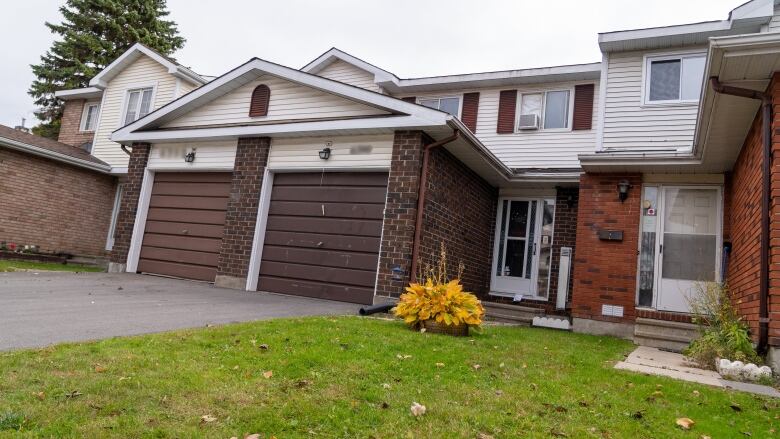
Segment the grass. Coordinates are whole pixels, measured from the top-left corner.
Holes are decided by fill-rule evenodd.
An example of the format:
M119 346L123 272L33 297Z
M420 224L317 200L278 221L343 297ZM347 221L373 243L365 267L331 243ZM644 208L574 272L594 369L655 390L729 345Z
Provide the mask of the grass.
M339 437L410 438L541 437L741 437L745 431L755 437L771 437L778 424L778 401L662 378L617 371L611 367L633 348L627 341L540 329L490 326L472 337L462 338L412 332L399 322L355 317L272 320L75 344L0 354L0 426L2 434L36 437L241 437L249 433L260 433L262 437ZM697 422L689 432L674 426L678 417L688 417ZM427 406L427 413L416 419L409 411L413 401Z
M105 270L100 267L72 264L65 264L27 261L9 260L0 260L0 272L31 271L53 271L76 272L101 272Z

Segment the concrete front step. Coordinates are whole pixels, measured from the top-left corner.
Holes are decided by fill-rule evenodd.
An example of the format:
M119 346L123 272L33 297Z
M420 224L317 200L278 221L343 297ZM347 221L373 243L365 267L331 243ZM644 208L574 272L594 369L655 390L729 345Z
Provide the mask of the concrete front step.
M635 322L634 331L634 342L639 345L679 352L688 346L699 334L697 325L689 323L676 322L644 318L637 318Z
M534 317L545 316L544 310L535 308L499 303L487 302L483 301L482 303L485 310L486 320L530 326Z

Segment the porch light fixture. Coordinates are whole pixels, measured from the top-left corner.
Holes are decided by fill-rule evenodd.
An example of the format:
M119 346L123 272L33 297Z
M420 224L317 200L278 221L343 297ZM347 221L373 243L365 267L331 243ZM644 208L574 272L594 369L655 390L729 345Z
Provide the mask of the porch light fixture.
M617 184L618 189L619 201L623 202L627 199L629 190L632 186L628 180L622 180Z
M331 153L331 149L328 147L325 148L319 151L319 158L323 160L328 160L330 157Z
M192 150L192 151L186 154L185 153L184 159L186 163L193 163L196 155L195 150Z

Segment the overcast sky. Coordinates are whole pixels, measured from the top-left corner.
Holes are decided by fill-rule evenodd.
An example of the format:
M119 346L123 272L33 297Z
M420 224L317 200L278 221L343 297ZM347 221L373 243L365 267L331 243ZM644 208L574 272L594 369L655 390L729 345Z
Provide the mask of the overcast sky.
M594 62L601 60L596 35L601 32L726 19L729 11L744 0L418 0L222 0L218 1L168 0L170 18L178 23L180 32L187 40L185 47L174 55L178 61L202 74L219 75L255 56L298 69L333 45L394 73L401 78ZM58 8L65 0L25 0L3 3L0 24L0 66L0 124L15 126L24 116L32 126L34 103L27 93L33 78L30 67L50 46L54 37L44 25L45 21L60 22Z

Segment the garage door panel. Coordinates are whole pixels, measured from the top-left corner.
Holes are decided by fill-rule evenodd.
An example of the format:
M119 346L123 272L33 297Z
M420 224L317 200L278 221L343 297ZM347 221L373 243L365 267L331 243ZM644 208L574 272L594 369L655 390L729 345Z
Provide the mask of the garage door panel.
M209 252L192 251L176 249L160 248L147 246L142 249L140 256L141 259L157 260L180 263L209 266L214 267L218 265L218 254Z
M221 247L221 239L176 236L153 234L144 234L144 246L149 246L165 248L191 250L205 252L219 252Z
M372 271L376 269L378 261L378 255L374 253L364 253L337 251L322 250L318 248L309 249L288 247L272 246L265 246L263 253L263 259L274 262L291 263L322 266L340 268L364 270L368 270Z
M211 210L226 210L228 201L228 197L186 197L170 195L153 195L150 200L150 207L169 208Z
M276 187L272 190L271 201L292 201L327 202L354 203L371 203L384 204L384 197L386 193L386 188L382 187L330 187L308 186L299 186L293 187L284 186L280 187Z
M373 287L376 280L376 271L364 270L344 269L338 268L288 263L284 263L264 260L260 270L260 274L270 276L296 279L320 281L326 283L336 283L346 285Z
M370 221L362 220L341 219L327 218L300 217L274 216L268 218L267 225L267 229L273 231L282 231L305 232L315 231L322 234L335 234L355 236L380 236L383 221L375 220Z
M364 304L373 304L373 288L367 288L339 285L297 280L268 277L261 277L258 287L259 291L270 291L279 293L324 299Z
M268 215L304 216L335 218L370 219L382 220L383 216L384 204L363 204L341 203L318 203L286 201L279 201L271 204Z
M197 224L178 222L148 221L146 224L145 232L148 233L174 235L181 237L187 237L185 236L196 237L215 238L222 239L224 232L224 225L219 225Z
M274 245L294 247L311 248L319 248L325 250L343 250L365 252L372 252L376 253L380 244L380 238L376 237L342 236L323 235L314 233L303 233L276 231L267 231L264 244L268 246Z
M140 259L138 265L138 271L144 273L150 273L189 279L213 282L216 276L216 267L208 267L177 263L153 260Z
M153 193L159 195L192 196L225 197L229 197L230 187L229 183L205 183L183 182L164 182L156 181L153 185Z
M388 174L379 172L373 173L330 172L325 173L279 173L274 176L274 182L275 186L374 186L386 188L388 180Z
M181 222L187 222L197 224L206 224L223 225L225 221L226 211L209 210L187 209L149 208L146 219L156 221Z

